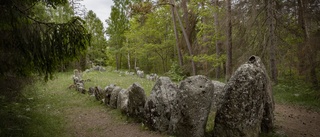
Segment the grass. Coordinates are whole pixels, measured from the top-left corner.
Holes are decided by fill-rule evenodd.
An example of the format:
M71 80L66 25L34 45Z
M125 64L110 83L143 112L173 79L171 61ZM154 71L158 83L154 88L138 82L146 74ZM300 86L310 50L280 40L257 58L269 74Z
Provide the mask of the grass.
M147 96L149 96L153 87L154 83L153 81L149 81L145 79L137 77L138 76L124 75L125 74L120 75L119 73L109 72L99 72L96 71L88 73L83 73L83 79L89 79L92 81L87 83L86 82L85 87L88 88L94 86L99 86L102 88L103 88L111 84L114 84L121 87L126 89L131 85L136 82L140 84L143 88L145 91Z
M106 108L93 98L87 95L80 94L72 89L68 89L68 86L72 84L72 72L68 72L66 73L57 73L53 80L48 81L47 83L39 81L26 87L21 93L19 99L15 99L15 101L8 101L9 99L4 96L0 95L0 120L2 124L0 126L0 136L4 136L8 137L13 136L36 137L57 137L61 136L65 137L72 136L67 130L68 121L65 115L68 113L73 113L68 109L77 107L86 108L98 107L105 110ZM140 83L145 90L147 95L149 95L153 86L154 82L139 78L136 76L121 76L117 73L109 72L92 72L83 74L83 79L91 79L91 82L85 83L85 88L87 89L92 86L99 86L103 88L110 84L115 84L123 88L127 88L135 82ZM121 121L132 121L125 116L121 114L119 110L106 109L117 119ZM96 132L93 129L92 132Z
M276 103L285 104L297 105L306 107L306 108L318 111L320 111L320 91L314 90L310 85L306 84L306 82L299 80L289 79L280 79L278 84L277 85L273 87L273 92L275 100Z

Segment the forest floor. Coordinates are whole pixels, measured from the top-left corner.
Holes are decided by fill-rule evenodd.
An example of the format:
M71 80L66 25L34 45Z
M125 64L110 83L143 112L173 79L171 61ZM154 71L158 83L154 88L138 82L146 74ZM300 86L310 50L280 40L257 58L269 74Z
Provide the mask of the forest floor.
M84 109L80 106L79 107L68 110L66 117L70 121L68 126L71 136L77 136L81 137L92 136L125 137L155 137L168 136L159 133L143 130L141 124L133 123L129 123L122 121L116 120L112 114L109 114L106 109L101 110L96 108ZM318 112L314 112L301 107L297 107L286 105L281 105L277 104L275 111L276 125L277 129L276 132L276 136L299 137L316 137L320 135L320 115Z
M309 110L303 107L297 106L286 105L280 104L276 104L275 109L275 113L276 125L278 129L277 131L279 135L280 134L285 135L289 137L318 137L320 134L320 113L315 111Z

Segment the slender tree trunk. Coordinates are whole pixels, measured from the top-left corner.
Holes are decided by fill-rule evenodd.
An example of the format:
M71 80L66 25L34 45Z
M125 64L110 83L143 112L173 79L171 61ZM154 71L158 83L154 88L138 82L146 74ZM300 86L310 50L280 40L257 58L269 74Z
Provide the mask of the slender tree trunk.
M317 57L317 53L316 48L313 47L313 44L318 44L315 39L314 40L311 36L310 24L311 20L309 16L308 15L309 13L307 12L308 8L309 2L308 0L298 0L299 12L299 24L302 29L303 29L304 33L304 43L302 43L300 49L300 53L299 55L304 57L305 58L300 59L300 69L301 71L306 70L308 71L309 77L305 78L309 80L310 80L314 88L319 89L319 82L317 76L317 70L316 72L317 67L317 63L316 59Z
M134 69L138 68L137 67L137 57L135 55L134 60L135 58L134 63Z
M227 9L226 20L227 27L226 28L226 39L227 53L226 70L226 80L228 81L230 78L232 74L232 32L231 15L231 0L226 0L226 5Z
M220 34L218 26L219 28L219 22L218 9L217 11L218 7L219 9L218 0L213 0L214 2L214 6L216 7L216 11L214 13L214 21L215 35L219 37L218 38L215 44L216 48L216 54L219 59L221 55L221 47L222 43L220 39ZM221 69L221 65L220 65L216 67L216 78L219 79L220 77Z
M120 54L116 53L116 70L119 70L119 65L120 67L119 62L119 55Z
M182 31L186 42L187 46L190 56L193 57L193 53L190 42L188 38L188 36L184 27L181 20L176 8L174 4L174 11L177 17ZM191 58L192 72L193 75L196 75L196 69L195 64L192 58Z
M130 57L130 52L128 52L127 56L128 60L127 58L128 62L128 68L130 72L131 70Z
M305 66L306 63L305 62L306 59L305 58L304 43L299 43L298 46L299 68L299 74L301 75L303 74L306 67ZM298 2L298 24L301 29L305 31L305 27L304 23L305 25L304 16L304 7L302 3L303 3L303 0L297 0ZM304 39L306 39L306 36L304 36Z
M183 65L183 59L180 46L179 43L179 36L177 31L176 18L174 12L174 4L173 0L170 0L171 6L171 11L174 30L176 41L176 47L178 52L179 66L182 67Z
M275 36L275 23L274 16L275 18L274 9L274 0L267 0L267 6L268 14L267 19L268 17L269 33L269 39L268 43L269 49L270 62L271 78L274 83L277 83L277 70L275 54L276 43Z

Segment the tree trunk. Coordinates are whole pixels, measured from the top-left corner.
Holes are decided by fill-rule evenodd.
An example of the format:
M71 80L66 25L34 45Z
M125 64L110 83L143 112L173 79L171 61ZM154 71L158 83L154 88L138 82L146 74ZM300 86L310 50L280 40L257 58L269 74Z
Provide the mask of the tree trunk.
M135 53L134 62L134 68L136 71L137 67L137 58Z
M271 76L271 80L275 83L277 83L277 71L275 50L276 46L275 47L276 42L275 37L275 23L274 16L275 18L274 9L274 0L267 0L267 16L268 20L269 36L268 47L269 45L269 52Z
M218 7L219 9L218 0L213 0L214 2L214 6L216 7L216 11L214 13L214 21L215 35L219 37L218 38L215 44L216 48L216 54L219 59L221 55L221 45L222 43L220 39L220 35L219 31L220 32L218 28L219 27L219 23L218 10L217 11ZM221 69L221 65L220 65L216 67L216 78L219 79L220 77Z
M299 74L301 75L303 74L305 69L306 69L305 64L306 64L305 61L306 59L305 58L304 43L299 43L298 46L299 68ZM304 7L302 3L303 3L303 0L297 0L298 2L298 24L301 29L305 32L305 27L304 23L305 25L304 16ZM306 39L306 36L304 36L304 39Z
M226 20L227 27L226 28L226 39L227 53L226 70L226 80L228 81L230 78L232 74L232 32L231 15L231 0L226 0L226 5L227 9Z
M121 69L118 67L120 67L119 62L119 55L120 54L116 53L116 70L117 70Z
M127 58L128 62L128 68L130 72L131 70L130 57L130 52L128 52L127 56L128 60Z
M176 46L178 53L179 64L180 68L183 66L183 59L180 46L179 43L179 36L177 31L176 18L174 12L174 4L173 0L170 0L171 7L171 11L174 30L176 41Z
M195 64L192 58L193 58L193 53L190 42L188 38L188 36L184 27L181 20L176 8L175 4L174 6L174 11L177 17L182 31L184 36L184 38L186 42L189 53L191 57L192 73L192 75L196 75L196 69Z

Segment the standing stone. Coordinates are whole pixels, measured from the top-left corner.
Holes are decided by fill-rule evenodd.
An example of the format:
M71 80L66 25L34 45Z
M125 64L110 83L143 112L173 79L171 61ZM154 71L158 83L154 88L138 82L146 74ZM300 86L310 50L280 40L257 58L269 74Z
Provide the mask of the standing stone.
M207 77L198 75L199 76L193 76L187 78L181 82L180 81L179 92L177 92L177 96L174 104L175 104L171 118L169 130L177 136L186 137L203 137L205 134L206 125L208 117L210 110L214 90L214 86L212 82Z
M137 83L135 83L129 87L128 90L129 94L128 101L128 115L132 117L137 118L137 120L142 121L144 114L143 116L144 110L144 106L146 101L146 97L144 89Z
M123 113L127 113L128 99L129 94L128 90L123 89L118 93L117 108Z
M160 77L156 82L147 101L145 105L145 122L148 127L153 130L156 130L162 132L167 131L169 127L169 125L172 109L173 111L173 104L178 90L178 86L171 81L170 78L166 77Z
M117 108L117 104L118 94L122 89L121 87L117 86L115 86L110 95L110 102L109 106L112 108L116 109Z
M104 90L105 93L104 100L105 105L109 106L110 105L111 95L111 94L113 90L116 86L115 84L111 84L107 86L106 86Z
M220 108L222 103L223 103L225 94L225 92L223 92L224 86L227 84L217 81L212 81L212 82L214 85L214 91L213 96L211 109L212 111L216 111Z
M270 87L270 83L265 69L259 57L252 56L247 63L241 65L230 79L226 85L224 89L225 95L225 101L217 112L217 116L216 116L215 120L214 137L258 137L261 131L261 127L267 127L266 129L272 128L273 124L273 105L272 92Z

